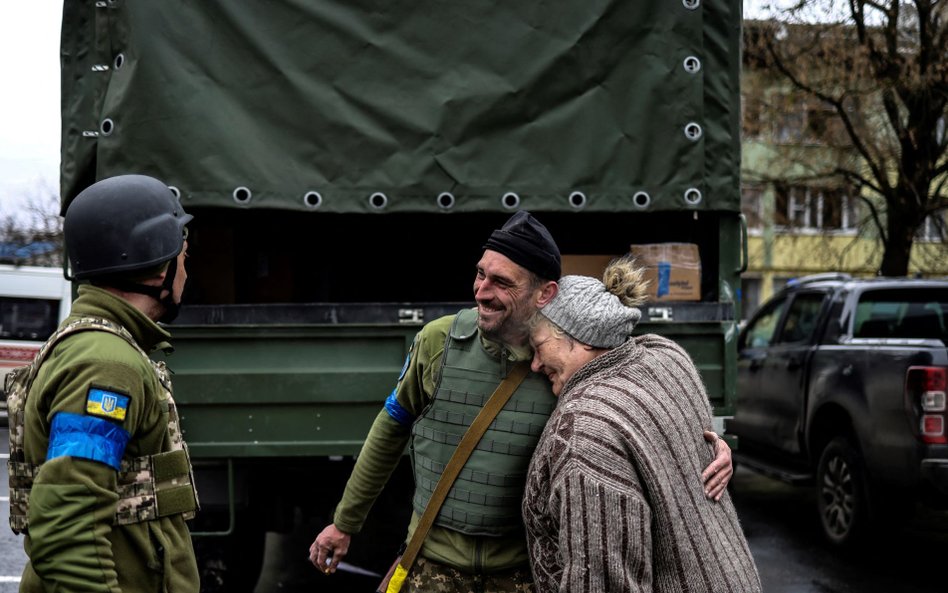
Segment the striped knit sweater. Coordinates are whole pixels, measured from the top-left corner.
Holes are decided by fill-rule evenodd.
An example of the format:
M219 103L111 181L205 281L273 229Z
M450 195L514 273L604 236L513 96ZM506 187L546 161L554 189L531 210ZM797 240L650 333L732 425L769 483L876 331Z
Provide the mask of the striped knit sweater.
M761 590L758 574L728 493L716 504L704 496L701 473L714 457L713 446L702 439L702 431L711 425L710 407L699 373L686 353L672 341L652 334L632 339L583 366L567 382L532 459L522 508L527 534L531 562L538 592L752 592Z

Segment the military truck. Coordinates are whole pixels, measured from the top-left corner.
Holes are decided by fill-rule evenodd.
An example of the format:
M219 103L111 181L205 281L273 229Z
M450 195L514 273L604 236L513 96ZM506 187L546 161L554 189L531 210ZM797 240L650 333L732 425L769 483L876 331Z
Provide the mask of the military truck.
M739 196L739 87L741 3L736 0L493 2L486 0L204 2L109 0L65 0L62 32L62 208L80 191L98 179L134 171L163 179L195 218L190 227L189 286L182 315L172 328L177 351L169 358L186 433L195 460L203 509L194 538L224 556L210 563L239 586L252 586L264 532L309 520L321 527L328 519L371 422L394 385L414 334L423 323L471 305L474 268L488 234L520 208L531 212L551 229L569 265L585 256L621 255L633 244L682 243L697 247L701 276L689 301L656 300L644 307L640 331L665 334L682 343L696 360L717 415L730 414L733 400L739 276L746 261ZM376 570L384 569L405 531L410 470L403 466L347 559ZM660 284L675 270L668 262L657 271ZM227 550L241 550L242 562L232 563Z

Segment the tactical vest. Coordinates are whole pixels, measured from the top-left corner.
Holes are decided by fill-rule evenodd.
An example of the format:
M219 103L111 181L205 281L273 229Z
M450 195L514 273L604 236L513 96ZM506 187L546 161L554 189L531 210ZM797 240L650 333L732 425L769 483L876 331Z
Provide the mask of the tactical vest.
M30 388L45 358L59 341L76 332L90 330L107 332L121 337L139 352L154 370L161 386L160 396L163 405L167 401L171 450L163 453L133 458L123 457L117 479L119 499L114 522L118 526L154 520L160 517L182 514L186 520L193 518L199 507L187 445L183 440L175 404L172 395L170 376L164 362L153 362L124 327L103 318L83 317L71 322L57 330L41 348L32 364L17 368L8 374L5 383L8 404L10 455L8 463L10 502L10 525L15 534L23 533L28 527L28 509L30 490L41 466L28 463L23 449L26 403Z
M530 372L492 423L455 481L435 521L437 525L471 535L501 536L521 528L521 504L529 462L546 422L556 403L546 378ZM506 357L495 358L485 352L477 336L477 315L475 310L465 310L458 314L447 337L439 379L432 402L413 425L411 450L416 486L413 501L414 511L422 514L447 463L468 428L505 375L507 364Z

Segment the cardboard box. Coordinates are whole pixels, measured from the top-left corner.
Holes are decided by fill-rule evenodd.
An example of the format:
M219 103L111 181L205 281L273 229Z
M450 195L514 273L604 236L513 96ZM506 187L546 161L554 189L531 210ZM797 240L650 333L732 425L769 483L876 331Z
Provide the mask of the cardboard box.
M605 268L608 263L618 256L616 255L561 255L561 267L563 275L581 275L590 276L595 278L601 280Z
M649 281L649 289L650 300L659 301L698 301L701 297L701 266L698 245L689 243L658 243L654 244L630 245L630 251L638 263L646 268L645 278Z

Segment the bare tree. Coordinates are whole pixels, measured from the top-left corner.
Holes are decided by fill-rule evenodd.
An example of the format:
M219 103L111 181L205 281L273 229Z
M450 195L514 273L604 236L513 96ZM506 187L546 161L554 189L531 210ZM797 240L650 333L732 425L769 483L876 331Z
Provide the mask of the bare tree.
M816 124L808 121L806 133L820 137L823 145L836 148L831 158L821 158L798 174L814 179L833 177L852 188L862 202L870 226L875 227L884 249L879 272L888 276L907 275L913 244L924 225L946 235L943 214L948 204L948 163L945 132L948 101L948 0L797 0L791 7L774 10L774 20L749 23L745 28L745 65L772 72L794 91L788 95L803 99ZM820 110L830 117L817 117Z
M63 260L62 219L59 215L59 196L46 184L41 182L31 193L23 198L24 206L12 212L7 212L0 217L0 263L19 265L60 266Z

